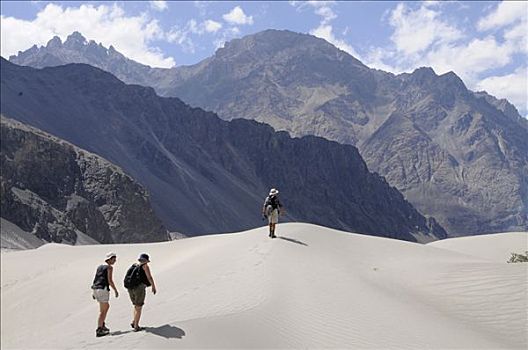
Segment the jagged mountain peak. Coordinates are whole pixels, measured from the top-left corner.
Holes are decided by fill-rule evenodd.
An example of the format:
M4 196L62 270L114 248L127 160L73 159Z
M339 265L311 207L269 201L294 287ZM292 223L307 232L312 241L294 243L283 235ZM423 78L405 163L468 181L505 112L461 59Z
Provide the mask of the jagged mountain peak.
M51 49L58 48L62 46L62 42L60 38L61 37L55 36L53 38L49 40L46 46L46 48Z
M66 38L65 44L70 43L80 43L85 44L87 43L87 39L79 32L78 31L74 31L72 34L68 35L67 40Z
M462 93L463 94L467 93L467 88L461 78L452 71L439 75L430 67L419 67L411 73L404 73L397 76L407 83L423 89L432 89L446 93L454 92L458 94Z

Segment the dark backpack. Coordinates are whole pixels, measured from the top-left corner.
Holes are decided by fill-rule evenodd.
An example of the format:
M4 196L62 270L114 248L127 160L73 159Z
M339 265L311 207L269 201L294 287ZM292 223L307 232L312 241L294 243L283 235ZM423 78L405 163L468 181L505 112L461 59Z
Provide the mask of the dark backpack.
M266 201L266 206L271 206L272 209L278 209L279 207L279 202L277 197L275 196L268 196L268 197Z
M142 266L137 264L133 264L127 271L127 272L124 279L124 287L127 289L131 289L136 287L142 283L141 274L141 270Z

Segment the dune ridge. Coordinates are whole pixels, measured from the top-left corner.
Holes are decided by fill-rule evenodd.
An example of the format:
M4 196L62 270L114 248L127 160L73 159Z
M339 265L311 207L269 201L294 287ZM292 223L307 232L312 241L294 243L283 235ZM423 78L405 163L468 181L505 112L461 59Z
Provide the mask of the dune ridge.
M1 297L2 308L1 349L24 348L90 349L99 348L308 348L445 349L449 348L480 349L522 349L527 347L527 264L506 264L509 254L501 261L454 251L461 239L452 239L447 249L441 242L424 245L372 236L347 233L309 224L290 223L278 225L278 239L270 240L265 227L237 233L206 236L161 243L114 245L70 246L47 244L37 249L2 254ZM122 281L125 271L141 251L151 254L151 266L158 288L157 296L148 291L142 322L147 328L145 332L132 333L128 327L132 308ZM119 257L114 270L121 297L112 299L107 323L112 332L110 336L95 339L97 305L91 298L89 289L95 269L109 249L115 251ZM527 233L494 234L492 238L479 236L462 239L473 241L473 246L507 245L518 246L526 243Z

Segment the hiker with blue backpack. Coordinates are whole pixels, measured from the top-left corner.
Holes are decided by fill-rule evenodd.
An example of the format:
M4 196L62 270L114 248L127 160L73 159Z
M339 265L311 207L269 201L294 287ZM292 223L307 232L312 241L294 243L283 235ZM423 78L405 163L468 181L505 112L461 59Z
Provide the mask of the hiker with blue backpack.
M269 194L265 200L262 210L262 215L268 219L269 227L269 238L276 238L275 233L275 228L281 213L282 206L280 202L278 197L279 191L274 188L272 188L269 193Z
M96 330L96 337L104 336L109 334L109 330L104 323L109 309L110 287L114 290L116 299L119 295L119 294L113 281L113 266L116 261L116 253L110 252L105 255L105 265L98 265L92 286L93 293L91 297L99 303L100 309L98 320L98 326Z
M141 253L138 259L138 263L134 263L127 271L124 281L124 285L128 292L132 303L134 307L133 314L133 319L130 325L135 332L143 330L144 328L139 326L139 323L142 312L142 308L144 304L146 292L146 288L151 286L153 294L156 294L157 290L148 264L150 260L149 254Z

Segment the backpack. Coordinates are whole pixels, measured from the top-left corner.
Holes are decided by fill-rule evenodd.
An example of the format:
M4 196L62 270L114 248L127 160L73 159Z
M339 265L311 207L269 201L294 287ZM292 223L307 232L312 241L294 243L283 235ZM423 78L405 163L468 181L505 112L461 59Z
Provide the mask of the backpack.
M266 216L270 216L272 212L274 209L278 209L280 205L279 204L278 198L275 196L268 196L265 203L265 210Z
M127 272L124 279L124 287L127 289L131 289L136 287L142 283L141 274L141 270L142 266L137 264L133 264L127 271Z

